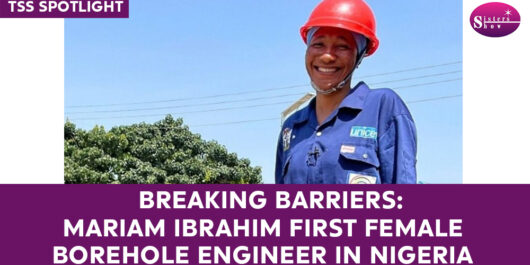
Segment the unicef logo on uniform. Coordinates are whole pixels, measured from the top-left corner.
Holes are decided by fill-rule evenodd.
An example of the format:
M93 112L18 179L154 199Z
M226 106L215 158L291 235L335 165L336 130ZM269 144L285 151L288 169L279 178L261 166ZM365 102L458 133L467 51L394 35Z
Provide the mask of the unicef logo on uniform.
M520 15L516 9L508 4L497 2L482 4L474 10L471 15L470 20L471 25L475 31L485 36L492 37L502 37L511 34L518 28L521 21Z

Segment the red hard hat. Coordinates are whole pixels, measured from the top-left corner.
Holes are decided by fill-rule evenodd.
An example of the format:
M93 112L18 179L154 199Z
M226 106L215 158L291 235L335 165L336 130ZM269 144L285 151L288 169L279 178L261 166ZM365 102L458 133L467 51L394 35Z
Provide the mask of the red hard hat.
M376 29L375 17L371 9L365 1L361 0L324 0L316 6L305 25L301 27L300 32L303 39L307 44L307 34L310 28L315 27L333 27L348 30L365 36L368 40L366 56L368 56L374 53L378 47L379 43L375 33Z

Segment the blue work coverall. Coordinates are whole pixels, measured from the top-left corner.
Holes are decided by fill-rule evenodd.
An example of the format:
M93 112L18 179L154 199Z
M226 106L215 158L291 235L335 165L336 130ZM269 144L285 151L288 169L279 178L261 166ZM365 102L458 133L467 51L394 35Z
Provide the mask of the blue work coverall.
M298 111L288 118L283 124L278 143L276 161L275 182L279 184L312 184L327 183L331 184L382 183L416 183L416 129L410 113L405 104L393 90L387 89L370 89L363 81L353 88L334 112L321 124L317 122L314 99L304 108Z

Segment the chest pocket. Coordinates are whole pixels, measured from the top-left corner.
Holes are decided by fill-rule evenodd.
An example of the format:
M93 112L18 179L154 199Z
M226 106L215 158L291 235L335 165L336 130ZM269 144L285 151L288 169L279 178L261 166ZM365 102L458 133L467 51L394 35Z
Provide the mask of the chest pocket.
M379 170L380 162L376 150L375 143L343 143L341 147L339 159L339 163L343 170L364 175L371 176L378 178L379 176Z

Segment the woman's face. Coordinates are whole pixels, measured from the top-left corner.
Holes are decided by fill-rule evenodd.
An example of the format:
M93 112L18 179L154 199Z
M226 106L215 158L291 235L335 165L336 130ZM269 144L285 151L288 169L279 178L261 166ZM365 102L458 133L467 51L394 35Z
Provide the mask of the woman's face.
M318 30L311 39L306 51L306 68L311 80L315 83L317 87L323 90L327 90L336 86L348 76L354 69L357 51L355 40L351 32L346 30L328 27L323 27Z

